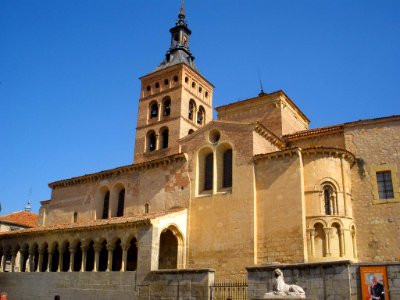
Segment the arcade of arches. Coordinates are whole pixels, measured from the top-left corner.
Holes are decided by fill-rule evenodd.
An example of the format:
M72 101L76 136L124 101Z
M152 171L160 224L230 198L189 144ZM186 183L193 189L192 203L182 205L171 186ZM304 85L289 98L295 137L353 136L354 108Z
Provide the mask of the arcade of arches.
M37 243L33 238L32 241L26 240L21 243L14 241L11 243L3 242L0 246L0 272L5 272L7 263L11 264L10 272L83 272L136 271L138 266L138 242L137 233L124 234L102 237L99 238L97 234L86 234L80 238L74 239L66 239L60 234L58 238L49 236L47 240L41 238ZM159 237L159 269L176 269L181 266L178 262L182 254L182 238L174 227L169 227L162 232Z

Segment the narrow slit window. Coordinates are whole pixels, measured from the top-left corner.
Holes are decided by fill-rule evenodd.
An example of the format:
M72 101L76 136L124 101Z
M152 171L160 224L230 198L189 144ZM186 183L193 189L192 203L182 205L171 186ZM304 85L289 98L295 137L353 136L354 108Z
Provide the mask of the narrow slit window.
M125 194L125 189L122 189L119 193L118 202L117 213L117 217L123 216L124 212L124 208Z
M103 208L102 219L107 219L108 217L109 205L110 193L111 192L107 191L104 197L104 198Z

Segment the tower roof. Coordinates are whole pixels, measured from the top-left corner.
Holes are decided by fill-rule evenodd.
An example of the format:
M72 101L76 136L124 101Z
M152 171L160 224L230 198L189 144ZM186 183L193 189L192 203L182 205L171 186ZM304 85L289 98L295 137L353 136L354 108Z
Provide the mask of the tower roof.
M153 71L153 72L161 70L177 64L183 63L187 65L196 70L197 69L194 63L194 57L191 52L189 48L189 36L191 35L191 31L188 26L185 20L186 16L184 6L184 1L182 0L181 7L178 15L178 19L174 27L170 28L171 38L171 44L169 49L166 54L165 58Z

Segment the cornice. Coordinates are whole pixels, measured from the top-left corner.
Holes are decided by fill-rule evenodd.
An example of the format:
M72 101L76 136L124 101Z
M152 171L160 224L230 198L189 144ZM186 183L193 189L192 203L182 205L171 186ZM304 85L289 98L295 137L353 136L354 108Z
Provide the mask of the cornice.
M93 182L110 178L124 174L130 174L136 171L147 169L151 169L157 167L161 165L167 165L172 163L176 161L180 161L185 159L184 154L175 154L162 158L153 160L146 162L124 166L109 170L105 170L100 172L95 173L58 181L53 182L48 184L49 187L53 189L87 183Z
M180 89L182 86L182 84L177 84L177 85L171 88L169 88L160 92L159 92L149 95L142 97L138 100L141 102L145 102L148 101L155 100L155 98L163 97L168 96L168 94L175 91L176 90Z
M276 146L281 149L284 149L285 147L286 146L284 141L283 141L274 134L269 130L261 124L258 122L256 122L255 132L256 132L262 136L270 142Z
M333 126L318 128L306 130L291 134L285 135L282 137L286 140L290 141L302 139L311 137L316 136L329 134L342 133L344 130L343 125L337 125Z
M334 157L342 157L351 164L349 166L353 166L355 162L355 156L350 152L346 150L338 148L330 147L321 147L305 148L303 149L295 147L297 148L292 148L280 151L273 152L264 154L259 154L254 156L253 159L255 163L258 163L259 161L266 160L280 159L293 156L293 155L301 153L302 156L323 155Z
M346 150L338 148L330 147L314 147L310 148L305 148L300 151L304 155L310 155L308 156L317 155L325 155L335 157L342 157L347 161L349 162L351 166L353 166L355 162L355 156L350 152Z
M253 159L256 164L260 161L264 160L268 160L281 159L286 157L290 157L294 155L298 155L298 153L302 150L299 148L289 148L291 149L280 150L282 151L277 151L269 153L262 154L258 154L253 157Z

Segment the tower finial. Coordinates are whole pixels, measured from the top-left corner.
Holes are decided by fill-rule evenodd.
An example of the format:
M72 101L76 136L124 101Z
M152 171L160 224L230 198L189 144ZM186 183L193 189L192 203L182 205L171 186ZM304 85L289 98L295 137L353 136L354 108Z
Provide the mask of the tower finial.
M180 11L178 15L179 20L184 20L185 18L184 2L184 0L182 0L181 5Z
M265 95L265 93L263 89L263 86L260 73L260 71L258 68L258 73L260 85L260 91L259 96Z

